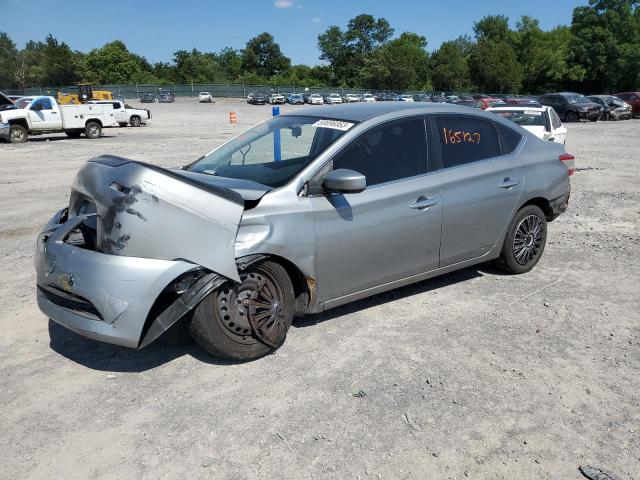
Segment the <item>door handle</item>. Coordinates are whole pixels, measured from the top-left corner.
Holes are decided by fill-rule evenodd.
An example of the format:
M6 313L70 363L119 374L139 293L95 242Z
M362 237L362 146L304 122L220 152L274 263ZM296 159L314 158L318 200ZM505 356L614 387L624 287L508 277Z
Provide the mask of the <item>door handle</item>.
M52 110L51 114L56 114L59 112L53 111Z
M499 184L499 188L508 189L512 188L516 186L520 183L518 180L510 178L511 177L508 177L504 178L503 182Z
M409 205L409 208L413 209L417 209L421 210L426 209L439 203L438 199L434 197L428 198L422 196L417 199L415 203Z

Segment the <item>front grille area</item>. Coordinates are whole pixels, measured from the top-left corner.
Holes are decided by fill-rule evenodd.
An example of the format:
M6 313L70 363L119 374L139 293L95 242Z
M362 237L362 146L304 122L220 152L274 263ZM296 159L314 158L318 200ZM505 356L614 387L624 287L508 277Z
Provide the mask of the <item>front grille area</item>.
M82 314L95 320L103 320L103 318L97 309L93 305L92 303L82 297L62 290L51 286L38 285L37 288L49 301L59 306Z

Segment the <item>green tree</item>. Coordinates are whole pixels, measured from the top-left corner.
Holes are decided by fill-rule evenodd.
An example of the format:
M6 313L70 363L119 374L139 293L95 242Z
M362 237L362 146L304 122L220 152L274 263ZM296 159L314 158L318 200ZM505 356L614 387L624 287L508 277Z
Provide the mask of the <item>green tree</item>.
M584 69L572 62L571 43L573 39L570 29L566 26L559 26L550 31L543 31L539 26L538 20L528 16L523 16L517 24L516 32L518 57L523 69L523 89L527 92L541 92L561 89L568 83L582 80L585 73Z
M481 38L474 47L469 62L471 77L474 84L482 91L497 93L517 93L520 89L522 82L523 72L514 49L509 43L496 41L486 38Z
M280 47L275 41L271 34L264 32L248 41L245 47L242 51L242 69L259 77L268 78L281 73L288 69L291 64L290 59L282 53Z
M514 38L513 33L509 26L509 21L508 17L501 15L490 15L483 18L474 24L474 32L477 39L488 39L497 42L512 42Z
M399 37L379 47L371 54L365 58L364 65L360 73L360 83L368 88L401 90L410 89L422 89L428 87L427 71L429 58L426 49L427 42L425 38L414 33L406 32Z
M117 40L106 44L103 47L91 50L84 60L85 69L84 76L87 81L100 84L112 84L133 83L142 71L140 63L140 57L131 53L122 41Z
M178 83L212 83L224 81L222 70L214 53L203 53L194 48L191 52L181 50L174 53L174 62L176 70L175 78Z
M431 78L434 89L447 92L464 91L470 89L471 85L469 65L469 58L472 47L470 39L466 37L461 37L455 40L444 42L437 51L433 53L431 60Z
M335 82L355 86L361 69L365 66L366 59L370 56L381 46L386 43L393 34L393 29L385 18L375 19L372 15L362 14L350 20L345 31L337 26L331 26L322 34L318 38L318 47L321 53L320 58L328 62L333 72ZM371 60L368 68L372 69Z
M571 30L574 36L572 49L576 62L587 72L582 85L584 90L595 92L611 92L616 90L633 89L640 87L640 2L636 0L590 0L588 6L574 8Z
M242 58L241 54L238 50L228 47L226 47L217 54L217 60L222 70L224 78L228 81L232 81L240 77L242 70Z
M14 85L16 81L13 75L17 65L18 55L18 51L15 44L5 32L0 32L0 87L9 87Z

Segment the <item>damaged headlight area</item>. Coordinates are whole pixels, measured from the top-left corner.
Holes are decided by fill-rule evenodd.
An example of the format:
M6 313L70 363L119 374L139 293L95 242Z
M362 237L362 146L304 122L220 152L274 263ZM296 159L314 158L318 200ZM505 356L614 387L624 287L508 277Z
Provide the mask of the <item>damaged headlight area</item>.
M117 256L94 251L86 241L87 231L91 232L91 219L95 214L68 217L68 212L65 208L54 216L38 237L36 253L37 291L39 307L47 316L62 325L87 337L133 348L142 348L157 338L196 306L205 296L229 280L223 276L189 262Z

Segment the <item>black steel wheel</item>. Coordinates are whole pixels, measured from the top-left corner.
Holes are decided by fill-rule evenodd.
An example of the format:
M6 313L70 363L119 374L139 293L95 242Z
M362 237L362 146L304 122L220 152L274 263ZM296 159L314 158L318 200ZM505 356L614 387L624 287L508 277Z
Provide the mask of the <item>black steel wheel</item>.
M96 122L88 122L86 125L84 133L85 133L85 136L91 139L95 139L101 137L102 133L102 128L100 124Z
M241 283L229 282L207 296L196 308L191 326L191 333L198 344L212 355L233 360L249 360L258 358L280 347L284 342L294 314L294 293L291 281L285 269L279 264L270 261L266 261L257 265L250 266L240 275Z
M519 274L528 272L535 266L541 257L546 244L547 228L546 218L542 210L534 205L528 205L519 210L510 223L498 262L498 266L509 273Z

